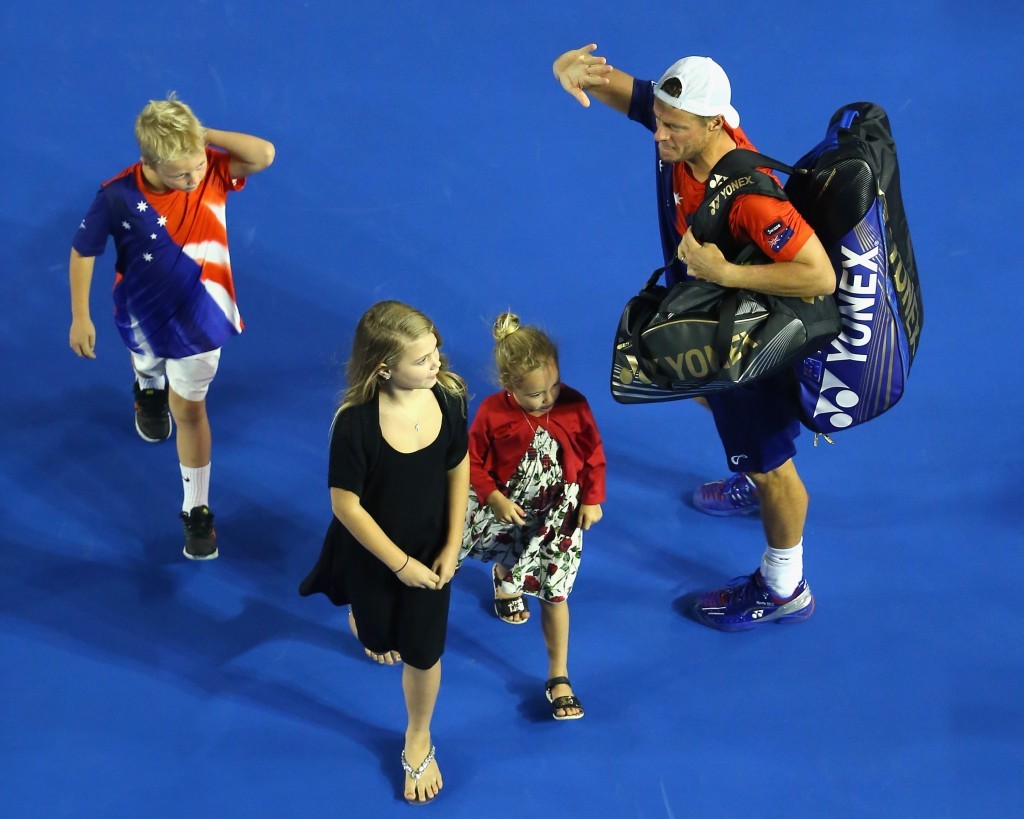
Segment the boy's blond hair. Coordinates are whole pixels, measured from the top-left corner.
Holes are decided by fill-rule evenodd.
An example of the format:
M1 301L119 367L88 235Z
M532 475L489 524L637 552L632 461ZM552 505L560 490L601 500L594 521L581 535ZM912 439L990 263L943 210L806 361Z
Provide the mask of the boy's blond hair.
M170 92L166 100L151 100L137 117L134 130L142 157L151 165L176 161L203 151L206 143L205 129L188 105L177 99L175 92Z

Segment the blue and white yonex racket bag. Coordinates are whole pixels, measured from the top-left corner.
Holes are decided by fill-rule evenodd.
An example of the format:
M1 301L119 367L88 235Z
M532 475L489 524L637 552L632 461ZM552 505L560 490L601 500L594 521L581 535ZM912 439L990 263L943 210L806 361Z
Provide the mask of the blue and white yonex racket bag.
M828 346L798 362L796 371L803 422L813 431L827 434L860 424L888 410L901 398L917 348L923 323L923 304L911 239L902 200L896 151L885 111L873 103L851 103L834 113L824 139L797 162L784 190L815 231L829 255L837 275L836 299L841 316L842 331Z

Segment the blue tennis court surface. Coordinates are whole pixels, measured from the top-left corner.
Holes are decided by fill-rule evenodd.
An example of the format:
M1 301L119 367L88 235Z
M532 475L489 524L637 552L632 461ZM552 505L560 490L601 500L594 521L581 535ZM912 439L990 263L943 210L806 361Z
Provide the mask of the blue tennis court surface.
M397 669L371 665L347 630L343 611L295 592L317 555L330 514L326 482L327 436L355 320L375 300L398 297L436 320L454 368L468 379L476 403L492 391L490 322L506 307L549 330L560 344L563 379L590 398L610 461L604 520L588 534L572 605L571 673L587 717L557 724L543 695L546 659L538 621L514 630L493 617L486 566L468 565L456 576L442 686L432 730L445 783L434 814L629 817L790 814L813 817L1000 817L1017 811L1024 728L1021 621L1016 593L1024 551L1016 464L1024 451L1016 313L1021 292L1015 229L1022 216L1011 141L1024 127L1016 96L1024 18L1019 4L754 4L471 2L82 4L58 1L1 10L4 193L0 205L8 296L0 313L3 525L0 529L0 788L7 817L244 817L404 815L399 759L405 718ZM805 432L797 462L812 497L804 558L818 608L807 623L730 635L706 630L681 615L679 598L754 570L764 545L758 519L709 519L688 503L693 487L726 471L710 415L694 405L618 406L607 392L610 344L621 307L660 262L649 132L599 105L584 110L560 89L549 68L556 55L589 42L624 71L652 79L685 54L710 54L727 69L744 128L762 152L793 161L820 138L835 108L872 99L888 111L900 154L903 189L924 292L925 328L905 399L890 414L815 448ZM99 184L137 159L131 124L143 104L174 89L209 126L255 133L276 143L277 160L228 205L232 261L246 332L228 343L208 401L214 437L212 488L221 559L200 565L181 558L180 487L173 444L145 445L132 429L131 367L108 313L114 250L99 259L92 292L98 359L83 362L68 350L67 260L72 237Z

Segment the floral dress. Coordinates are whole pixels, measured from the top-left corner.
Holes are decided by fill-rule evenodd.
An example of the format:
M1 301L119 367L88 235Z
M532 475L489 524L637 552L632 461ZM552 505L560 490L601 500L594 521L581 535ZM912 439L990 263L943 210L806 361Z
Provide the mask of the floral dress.
M577 483L565 483L559 457L559 445L543 426L538 426L531 443L503 491L505 495L524 509L526 523L522 526L498 521L488 505L471 490L459 564L468 556L486 562L497 561L511 571L507 581L525 593L553 603L563 602L571 592L580 563L582 547L582 530L577 527L580 488Z

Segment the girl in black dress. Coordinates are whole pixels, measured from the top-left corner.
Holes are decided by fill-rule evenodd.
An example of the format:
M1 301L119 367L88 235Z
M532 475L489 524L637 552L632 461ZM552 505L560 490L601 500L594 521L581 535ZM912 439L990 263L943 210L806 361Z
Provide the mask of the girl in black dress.
M456 569L468 496L469 474L467 453L466 390L463 380L447 369L446 359L440 354L441 338L431 321L418 310L394 300L373 305L358 322L347 372L349 385L332 426L329 477L333 517L318 563L300 586L300 594L324 593L337 605L349 604L351 624L369 657L383 663L404 662L402 682L408 717L402 760L407 801L421 803L433 800L443 785L430 734L430 722L439 687L450 596L450 581Z

